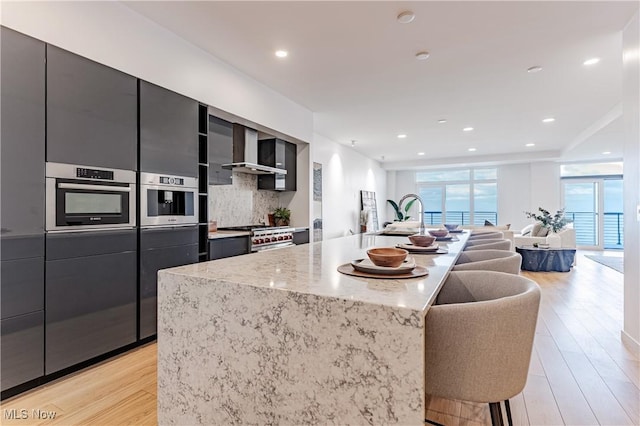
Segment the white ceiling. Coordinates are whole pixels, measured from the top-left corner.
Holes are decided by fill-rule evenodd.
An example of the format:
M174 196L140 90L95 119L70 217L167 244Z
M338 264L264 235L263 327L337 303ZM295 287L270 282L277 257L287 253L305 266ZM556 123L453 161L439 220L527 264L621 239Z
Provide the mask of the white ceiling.
M403 168L446 163L510 161L526 158L575 160L602 159L601 151L612 151L610 158L622 156L620 114L622 71L621 30L638 9L638 2L429 2L241 2L143 2L125 2L129 7L314 112L316 132L347 146L356 139L355 150L384 163L386 168ZM399 24L395 17L403 10L412 10L417 17L411 24ZM427 61L417 61L413 56L424 49L432 54ZM290 51L287 59L278 59L273 54L278 48ZM600 56L600 64L584 67L583 60ZM526 73L527 68L536 65L544 67L540 73ZM555 123L541 123L544 117L556 117ZM461 131L467 125L475 128L471 133ZM408 134L407 139L397 139L399 133ZM525 148L525 143L535 143L535 147ZM436 123L445 117L446 124Z

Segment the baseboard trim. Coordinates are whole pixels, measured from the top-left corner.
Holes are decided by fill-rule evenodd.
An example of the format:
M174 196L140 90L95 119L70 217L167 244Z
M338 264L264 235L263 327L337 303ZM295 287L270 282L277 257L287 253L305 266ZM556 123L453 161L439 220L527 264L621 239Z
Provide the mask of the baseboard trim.
M637 341L632 337L625 331L621 329L621 339L624 345L636 355L636 356L640 357L640 342Z

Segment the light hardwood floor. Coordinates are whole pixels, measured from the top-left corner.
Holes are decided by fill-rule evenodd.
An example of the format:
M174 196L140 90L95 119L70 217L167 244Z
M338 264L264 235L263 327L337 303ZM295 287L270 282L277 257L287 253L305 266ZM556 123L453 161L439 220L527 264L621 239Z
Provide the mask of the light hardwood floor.
M540 284L543 296L527 386L522 393L511 400L514 422L519 425L559 425L563 424L586 425L640 425L640 361L621 344L623 274L588 259L581 253L576 267L570 273L522 273ZM3 402L1 424L6 425L56 424L65 425L156 425L156 344L150 344ZM428 419L450 426L490 424L488 408L483 404L430 398ZM5 412L12 409L27 410L27 420L7 420ZM55 419L35 419L33 410L56 412Z

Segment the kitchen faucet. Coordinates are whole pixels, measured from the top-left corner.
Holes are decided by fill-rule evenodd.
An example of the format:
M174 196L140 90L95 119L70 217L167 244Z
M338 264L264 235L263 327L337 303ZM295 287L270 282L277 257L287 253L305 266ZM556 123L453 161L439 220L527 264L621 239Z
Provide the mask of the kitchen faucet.
M398 204L398 210L400 210L405 199L410 198L412 198L418 201L419 205L420 223L419 234L421 235L425 235L424 215L424 211L423 202L419 196L415 194L407 194L401 198Z

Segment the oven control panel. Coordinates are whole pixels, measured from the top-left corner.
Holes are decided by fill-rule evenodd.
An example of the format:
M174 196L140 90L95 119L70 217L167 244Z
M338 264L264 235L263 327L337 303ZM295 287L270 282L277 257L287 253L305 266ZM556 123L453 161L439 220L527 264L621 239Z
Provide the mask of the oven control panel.
M109 170L103 170L84 168L76 167L76 177L80 178L89 179L114 180L114 172Z
M252 251L259 251L271 248L278 248L293 245L293 228L285 227L280 228L270 228L255 230L253 232L251 243Z

